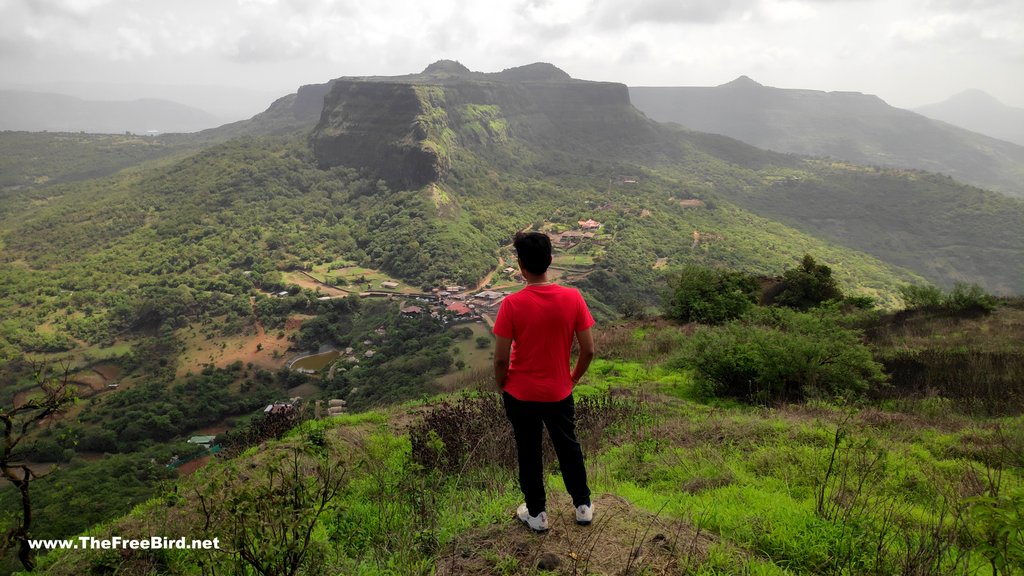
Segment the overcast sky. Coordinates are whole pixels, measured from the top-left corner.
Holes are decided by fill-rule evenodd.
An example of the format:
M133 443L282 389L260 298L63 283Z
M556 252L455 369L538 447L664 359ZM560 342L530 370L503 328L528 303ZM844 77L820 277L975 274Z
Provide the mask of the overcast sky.
M0 0L0 85L70 82L138 83L237 86L286 94L303 84L323 82L339 76L406 74L443 58L458 60L473 70L490 72L537 61L551 62L576 78L622 82L634 86L716 86L744 74L768 86L857 91L878 95L891 104L907 108L939 101L971 87L983 90L1011 106L1024 107L1024 0L403 0Z

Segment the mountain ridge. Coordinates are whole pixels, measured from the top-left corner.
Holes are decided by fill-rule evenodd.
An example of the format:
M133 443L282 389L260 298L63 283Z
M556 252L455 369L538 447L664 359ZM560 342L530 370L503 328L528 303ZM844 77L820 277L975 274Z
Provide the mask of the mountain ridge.
M977 89L972 89L954 95L944 101L913 108L914 111L934 119L1019 145L1024 146L1024 108L1008 106L989 94Z
M630 96L634 105L653 120L677 123L693 130L722 134L765 149L805 155L831 157L855 163L917 169L947 174L967 183L1017 197L1024 197L1024 147L979 134L890 106L877 96L853 92L829 92L801 89L784 89L765 86L741 78L717 87L630 87Z
M712 205L725 200L818 237L911 268L944 286L973 278L995 292L1021 291L1015 272L1022 262L986 251L986 247L1006 244L995 231L1015 226L1022 204L990 198L941 177L859 167L766 151L727 137L682 129L651 121L632 105L628 88L623 84L570 79L550 64L534 64L493 73L469 72L456 62L439 62L418 73L392 77L345 77L301 87L249 120L196 134L210 145L238 137L276 135L305 141L318 170L350 169L370 182L380 179L389 190L415 192L430 218L416 222L401 220L409 245L441 250L444 234L459 238L459 253L473 255L473 264L431 271L402 245L377 244L366 264L380 266L420 283L438 275L471 283L484 275L486 250L528 222L582 201L606 204L602 196L628 194L609 185L627 174L645 175L644 199L664 186L670 197ZM891 199L884 203L860 204L857 197L870 192ZM844 95L866 106L885 106L875 99ZM514 181L522 196L495 194L495 190L511 190ZM843 181L842 186L807 186L808 182ZM865 220L857 226L844 224L853 214ZM538 195L533 189L552 189L550 199ZM427 230L439 235L433 240L421 237ZM570 194L562 182L577 182ZM823 192L823 198L809 201L808 195ZM950 250L950 236L962 247ZM919 231L908 238L903 228ZM714 258L729 259L726 253L716 253Z
M121 134L128 132L138 134L155 133L182 133L195 132L217 126L222 121L206 111L172 101L155 98L143 98L126 101L108 101L88 100L60 94L12 90L0 90L0 130L104 133Z

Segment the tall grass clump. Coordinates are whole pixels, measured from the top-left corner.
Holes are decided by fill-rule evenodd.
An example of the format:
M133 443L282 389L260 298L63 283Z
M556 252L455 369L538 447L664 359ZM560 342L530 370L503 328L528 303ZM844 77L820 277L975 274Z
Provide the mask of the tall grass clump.
M504 411L501 396L495 392L475 395L464 395L452 400L446 400L432 407L423 415L422 420L410 428L409 435L412 447L412 460L428 470L439 470L447 474L456 474L470 470L494 466L510 470L515 469L517 460L513 433ZM640 405L630 398L606 393L575 399L577 434L585 451L597 450L606 431L614 430L615 426L640 413ZM546 465L554 461L553 450L545 448L544 455Z

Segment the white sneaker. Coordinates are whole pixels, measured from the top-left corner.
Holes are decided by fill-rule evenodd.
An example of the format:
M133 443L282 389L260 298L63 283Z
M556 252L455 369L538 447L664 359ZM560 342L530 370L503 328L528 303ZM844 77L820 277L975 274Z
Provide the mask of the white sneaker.
M546 532L549 528L548 519L546 511L542 511L536 516L530 516L527 505L523 502L518 508L516 513L519 520L523 522L532 530L536 532Z
M590 525L593 519L593 503L578 506L575 513L577 525Z

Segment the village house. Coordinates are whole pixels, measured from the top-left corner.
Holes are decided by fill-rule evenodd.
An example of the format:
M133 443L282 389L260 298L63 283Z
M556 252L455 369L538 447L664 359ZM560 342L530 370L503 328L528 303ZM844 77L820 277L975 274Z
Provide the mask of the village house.
M217 436L209 435L192 436L187 442L188 443L202 446L207 449L210 449Z
M420 315L423 311L422 307L416 306L408 306L400 309L400 314L404 317L412 318Z
M472 311L466 303L462 302L452 302L446 307L446 311L453 314L458 317L463 317L471 315Z
M288 414L298 410L293 400L288 402L275 402L271 404L268 404L264 410L264 415Z
M579 227L584 230L595 230L600 228L601 224L593 219L588 219L586 220L582 220L578 222Z
M595 235L591 232L585 232L574 230L570 231L567 231L561 234L557 237L556 242L560 247L566 248L570 248L576 245L580 242L585 239L593 238Z
M397 288L399 284L397 282L389 281L385 281L380 283L380 287L387 289L393 289Z

